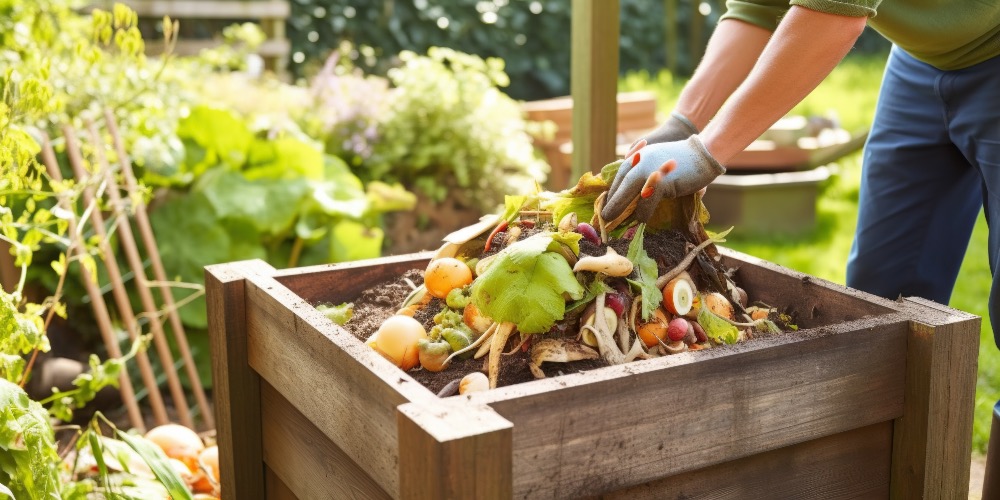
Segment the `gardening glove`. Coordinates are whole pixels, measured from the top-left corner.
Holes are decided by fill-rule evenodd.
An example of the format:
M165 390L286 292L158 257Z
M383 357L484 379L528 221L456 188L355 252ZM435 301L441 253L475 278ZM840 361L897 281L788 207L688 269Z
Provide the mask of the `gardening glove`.
M634 146L620 166L606 199L601 215L604 220L610 221L619 217L635 198L639 198L633 217L640 222L645 222L651 217L661 199L665 197L672 198L692 194L705 187L725 171L724 167L712 157L698 135L693 135L685 140L655 144L647 144L642 139Z
M643 136L640 140L645 139L648 144L654 144L684 140L691 136L699 132L693 123L682 114L676 111L672 111L667 119L662 125Z

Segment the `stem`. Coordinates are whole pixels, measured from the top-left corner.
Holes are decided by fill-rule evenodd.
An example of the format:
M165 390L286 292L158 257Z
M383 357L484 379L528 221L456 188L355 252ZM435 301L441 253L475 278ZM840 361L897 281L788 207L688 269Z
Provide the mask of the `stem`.
M43 331L47 332L55 313L55 306L61 296L67 273L65 269L60 275L58 283L51 299L53 305L49 307L43 326ZM40 346L36 344L33 349L31 356L22 375L21 379L18 384L20 388L24 388L36 361L40 350ZM27 265L22 265L21 279L18 290L23 289L25 279L27 272ZM71 250L73 245L71 244L63 255L66 255Z
M733 229L731 228L702 242L686 255L678 264L656 280L656 287L660 289L664 288L670 281L682 273L692 264L698 253L706 248L710 245L716 243L720 243L725 241L725 236Z
M301 252L303 248L303 241L301 237L296 237L292 247L289 259L288 266L290 268L295 268L300 257Z

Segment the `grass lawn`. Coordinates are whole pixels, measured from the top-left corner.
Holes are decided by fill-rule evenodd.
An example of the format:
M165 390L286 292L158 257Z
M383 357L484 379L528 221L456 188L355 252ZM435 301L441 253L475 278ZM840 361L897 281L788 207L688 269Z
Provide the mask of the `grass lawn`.
M731 234L726 246L802 272L838 283L845 282L845 267L856 223L858 191L860 181L861 155L857 153L839 161L837 172L823 187L817 206L817 224L810 232L796 235L740 233L739 226ZM992 281L987 254L988 229L981 214L974 231L950 306L981 316L983 320L981 336L973 444L974 450L984 453L989 437L992 407L1000 397L1000 354L994 342L987 310L987 301ZM809 114L826 114L833 110L844 128L853 131L868 126L872 118L885 58L869 57L849 57L805 100L794 111ZM657 92L659 108L664 114L671 109L684 82L673 79L667 72L654 77L642 73L625 76L618 84L621 91L652 90Z

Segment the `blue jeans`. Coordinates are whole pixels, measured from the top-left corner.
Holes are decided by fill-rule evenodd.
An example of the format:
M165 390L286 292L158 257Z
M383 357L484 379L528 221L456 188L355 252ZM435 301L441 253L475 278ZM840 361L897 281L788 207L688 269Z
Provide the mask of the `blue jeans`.
M870 135L864 151L857 231L847 266L847 285L888 298L918 296L944 304L949 301L979 210L983 206L990 229L989 248L991 272L996 276L1000 246L1000 154L1000 56L962 70L943 71L919 61L897 48L893 48L886 69ZM989 310L998 344L1000 286L994 278L989 301Z

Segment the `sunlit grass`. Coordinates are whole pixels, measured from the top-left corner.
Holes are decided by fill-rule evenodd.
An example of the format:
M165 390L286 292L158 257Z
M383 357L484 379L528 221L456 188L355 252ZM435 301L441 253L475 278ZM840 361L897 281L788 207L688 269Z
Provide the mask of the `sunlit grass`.
M740 232L739 226L734 230L726 246L802 272L838 283L845 282L845 267L856 225L858 190L860 182L861 154L856 153L838 161L836 172L822 187L816 210L816 225L809 231L798 234L768 234ZM984 218L980 214L949 306L983 317L982 323L973 440L974 449L984 453L988 441L993 406L1000 398L1000 354L994 342L987 310L987 302L992 282L988 258L988 230ZM794 109L794 113L826 115L833 111L844 129L855 131L868 127L873 115L885 57L849 57L808 97ZM618 88L623 91L650 90L657 93L659 111L664 115L674 106L684 82L664 72L653 78L646 74L631 74L621 80Z

